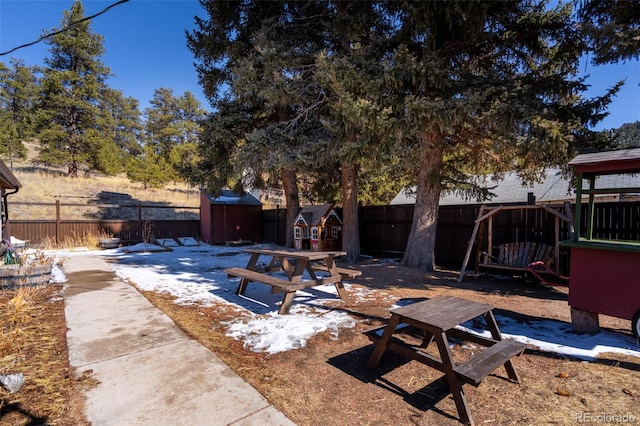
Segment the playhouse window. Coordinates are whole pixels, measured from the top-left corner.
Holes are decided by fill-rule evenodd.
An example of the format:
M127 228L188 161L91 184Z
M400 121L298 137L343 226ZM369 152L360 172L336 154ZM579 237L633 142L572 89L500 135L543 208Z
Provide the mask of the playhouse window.
M336 226L332 226L331 233L332 238L338 238L338 227Z
M301 237L300 227L296 226L294 228L294 238L296 239L300 239Z
M318 240L318 229L317 227L313 227L312 229L311 227L311 239L314 240Z

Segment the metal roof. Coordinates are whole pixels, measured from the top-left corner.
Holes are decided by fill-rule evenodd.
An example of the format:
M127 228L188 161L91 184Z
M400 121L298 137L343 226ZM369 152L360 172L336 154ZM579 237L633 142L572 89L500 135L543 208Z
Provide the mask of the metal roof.
M230 190L223 189L219 197L212 197L207 194L207 197L212 204L240 205L263 205L260 201L250 194L240 195Z
M515 172L505 174L503 180L495 180L488 176L484 178L482 186L489 189L495 195L488 200L480 202L475 199L469 199L455 193L441 194L440 205L487 204L497 204L528 203L528 193L533 193L538 204L550 204L575 200L575 191L569 179L565 177L559 169L548 169L541 182L536 182L530 185L524 184ZM611 174L597 177L595 188L621 188L640 187L640 174L631 175L627 174ZM391 201L389 205L415 204L415 186L407 193L403 190Z

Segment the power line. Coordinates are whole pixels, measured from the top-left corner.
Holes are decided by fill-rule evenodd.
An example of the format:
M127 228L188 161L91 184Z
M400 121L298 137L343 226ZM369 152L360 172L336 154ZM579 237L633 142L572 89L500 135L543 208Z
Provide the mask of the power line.
M27 47L38 43L45 39L50 37L64 32L72 28L85 21L90 20L105 13L110 9L121 4L128 2L130 0L120 0L115 3L107 7L101 11L93 15L84 18L78 21L74 22L70 24L66 27L60 30L46 34L42 36L38 39L32 42L21 45L14 48L8 51L0 53L0 57L11 53L19 49Z

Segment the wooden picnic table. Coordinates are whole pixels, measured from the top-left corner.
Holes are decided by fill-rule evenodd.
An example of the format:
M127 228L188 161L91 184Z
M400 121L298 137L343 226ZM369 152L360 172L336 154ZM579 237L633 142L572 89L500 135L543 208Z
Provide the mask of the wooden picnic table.
M376 367L384 352L388 349L445 373L461 421L468 424L473 423L463 388L463 384L470 384L477 387L483 379L501 365L505 367L508 377L519 384L519 378L511 361L512 356L521 354L526 345L511 339L503 340L492 312L493 306L448 296L443 296L391 310L391 316L386 326L367 333L370 339L376 343L368 361L368 367L372 369ZM448 337L474 342L487 348L462 364L456 365L448 341ZM487 338L468 332L456 326L480 316L484 317L492 338ZM410 326L423 332L423 339L420 345L412 345L393 335ZM436 343L440 357L435 357L425 351L434 339Z
M334 284L340 299L346 299L348 296L343 283L343 276L358 276L360 271L338 268L335 262L334 257L346 255L345 251L320 251L298 250L283 248L247 248L243 250L251 255L246 268L228 268L224 270L229 277L240 277L241 279L235 294L243 295L249 282L259 282L272 286L274 290L278 289L284 292L284 298L279 310L279 314L288 314L297 290L327 284ZM266 256L271 259L265 268L258 268L258 261L261 256ZM288 279L282 279L270 273L284 271ZM312 279L306 281L301 278L306 270ZM318 277L315 272L324 271L329 276Z

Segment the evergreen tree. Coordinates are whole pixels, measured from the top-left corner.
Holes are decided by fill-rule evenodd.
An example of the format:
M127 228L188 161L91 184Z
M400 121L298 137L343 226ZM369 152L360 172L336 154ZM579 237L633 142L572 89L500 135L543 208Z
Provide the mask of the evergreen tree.
M22 159L26 157L26 150L23 141L33 136L33 108L37 84L37 78L33 68L25 66L22 61L11 59L9 68L0 62L0 155L7 156L12 168L14 159Z
M211 141L203 141L202 167L212 166L224 171L230 181L241 176L244 186L259 187L277 181L283 186L286 200L288 221L293 221L299 209L300 193L309 201L330 201L342 203L344 220L343 247L350 259L356 260L360 255L358 224L358 173L364 162L369 173L382 170L379 165L366 160L376 148L376 142L369 129L377 111L374 106L368 121L359 116L355 121L344 100L341 84L349 84L360 89L348 105L360 109L362 98L375 99L375 95L368 91L374 84L359 76L357 82L338 81L337 74L354 74L355 68L365 62L350 57L364 55L368 61L378 59L383 53L371 47L384 38L382 29L384 21L376 11L376 2L272 2L256 3L246 1L233 3L207 2L211 21L200 21L201 31L194 32L189 40L192 49L201 60L199 71L204 86L215 103L225 105L224 112L219 111L217 115L228 114L232 107L243 121L235 127L228 125L229 121L212 117L212 123L236 130L233 143L221 139L212 131L221 150L214 154ZM231 159L234 167L226 168L223 162L206 159L212 156ZM288 230L287 245L292 243L292 230ZM228 88L225 99L218 91ZM342 190L341 197L336 197L336 188ZM219 173L209 173L210 178L219 177Z
M329 148L335 162L339 163L344 226L343 235L343 250L347 252L347 260L355 261L360 257L359 229L358 225L361 188L369 188L361 184L361 172L374 179L388 170L389 144L380 143L393 137L386 131L384 123L389 119L390 110L380 101L386 88L382 77L385 54L384 43L391 26L383 2L363 1L359 2L333 2L324 19L328 28L325 32L324 49L317 56L316 80L320 87L318 91L323 100L314 111L333 135L333 141Z
M41 83L41 90L38 107L38 136L40 140L40 159L47 164L56 165L66 165L70 176L77 176L80 164L85 163L92 168L100 169L101 165L95 162L99 157L98 153L104 143L113 141L101 133L101 120L104 116L101 106L101 96L105 87L105 81L111 71L98 59L104 52L103 37L92 32L89 21L78 22L84 18L84 10L81 1L77 0L68 11L64 12L60 27L69 29L47 38L51 56L45 59L46 66Z
M615 63L621 60L640 59L640 3L636 0L612 0L608 1L594 0L585 0L578 3L583 33L583 37L587 42L590 50L593 54L592 59L595 64Z
M204 183L212 191L220 191L222 187L211 187L213 183L232 183L240 179L246 183L235 187L260 187L265 181L279 180L284 190L287 208L287 221L292 223L299 210L298 172L306 172L308 165L317 163L317 155L325 150L317 145L323 143L322 137L325 133L318 119L301 122L292 121L298 111L304 109L312 92L308 89L311 75L309 71L314 62L314 56L323 40L324 23L309 16L323 16L324 2L257 2L249 1L223 2L204 0L200 2L209 15L209 20L196 19L197 30L188 35L188 45L200 62L197 68L204 91L218 112L211 117L204 135L212 140L202 139L200 168L212 167ZM223 110L242 120L235 124L220 115ZM228 167L212 160L216 158L229 158L235 167ZM287 228L287 245L291 245L293 240L292 230ZM227 140L220 139L219 133L234 138Z
M545 1L520 1L508 2L291 2L202 2L212 19L198 21L200 29L189 36L189 44L199 60L200 81L214 105L240 121L233 122L227 117L216 117L208 135L224 130L216 149L204 140L203 163L224 171L224 178L242 172L257 183L266 172L287 171L291 190L281 175L285 191L295 191L296 173L313 174L323 169L333 171L338 163L342 174L343 202L353 202L360 170L381 171L383 163L394 174L417 184L417 197L411 234L402 263L412 267L432 270L439 197L443 190L476 191L471 175L515 170L531 181L547 166L563 165L575 152L594 143L588 128L606 116L606 107L622 83L594 100L581 97L587 87L578 74L578 61L587 48L570 3L550 8ZM232 161L237 167L220 166L212 158Z
M188 163L197 161L194 152L202 130L200 124L205 116L205 112L192 94L188 92L179 97L174 97L171 89L161 88L155 91L150 107L145 110L145 131L146 147L170 167L166 168L167 181L179 179L184 171L190 168Z
M111 136L110 137L121 152L119 155L124 156L128 155L135 156L140 155L143 151L142 142L143 126L137 99L130 97L125 97L121 91L109 88L105 88L102 93L101 98L101 109L105 112L106 124L102 130Z
M390 35L391 55L386 72L388 85L393 88L389 101L403 132L398 153L405 152L403 168L414 176L417 189L413 223L403 262L407 266L430 270L434 268L434 251L439 199L442 190L454 190L462 184L472 187L471 175L490 172L496 174L515 169L523 178L533 180L545 167L565 164L585 142L582 137L587 126L596 123L606 115L605 109L619 85L601 97L587 100L580 96L587 87L578 76L579 59L585 50L570 4L549 8L545 2L452 2L389 2L389 15L394 17L395 31Z
M128 158L126 166L126 176L133 182L139 182L143 184L144 189L153 188L159 188L165 185L170 179L166 171L170 168L167 163L160 155L155 152L151 146L146 146L142 155Z
M636 148L640 148L640 121L637 121L633 123L626 123L617 129L607 132L606 130L605 133L613 133L617 147L617 148L621 149Z
M219 101L217 105L217 112L209 116L203 123L201 139L197 147L197 162L182 169L182 175L186 177L189 182L195 185L202 186L212 195L220 195L221 189L231 187L238 189L230 182L240 182L240 174L235 174L232 158L233 154L242 135L250 120L241 109L236 108L235 102L227 103Z

